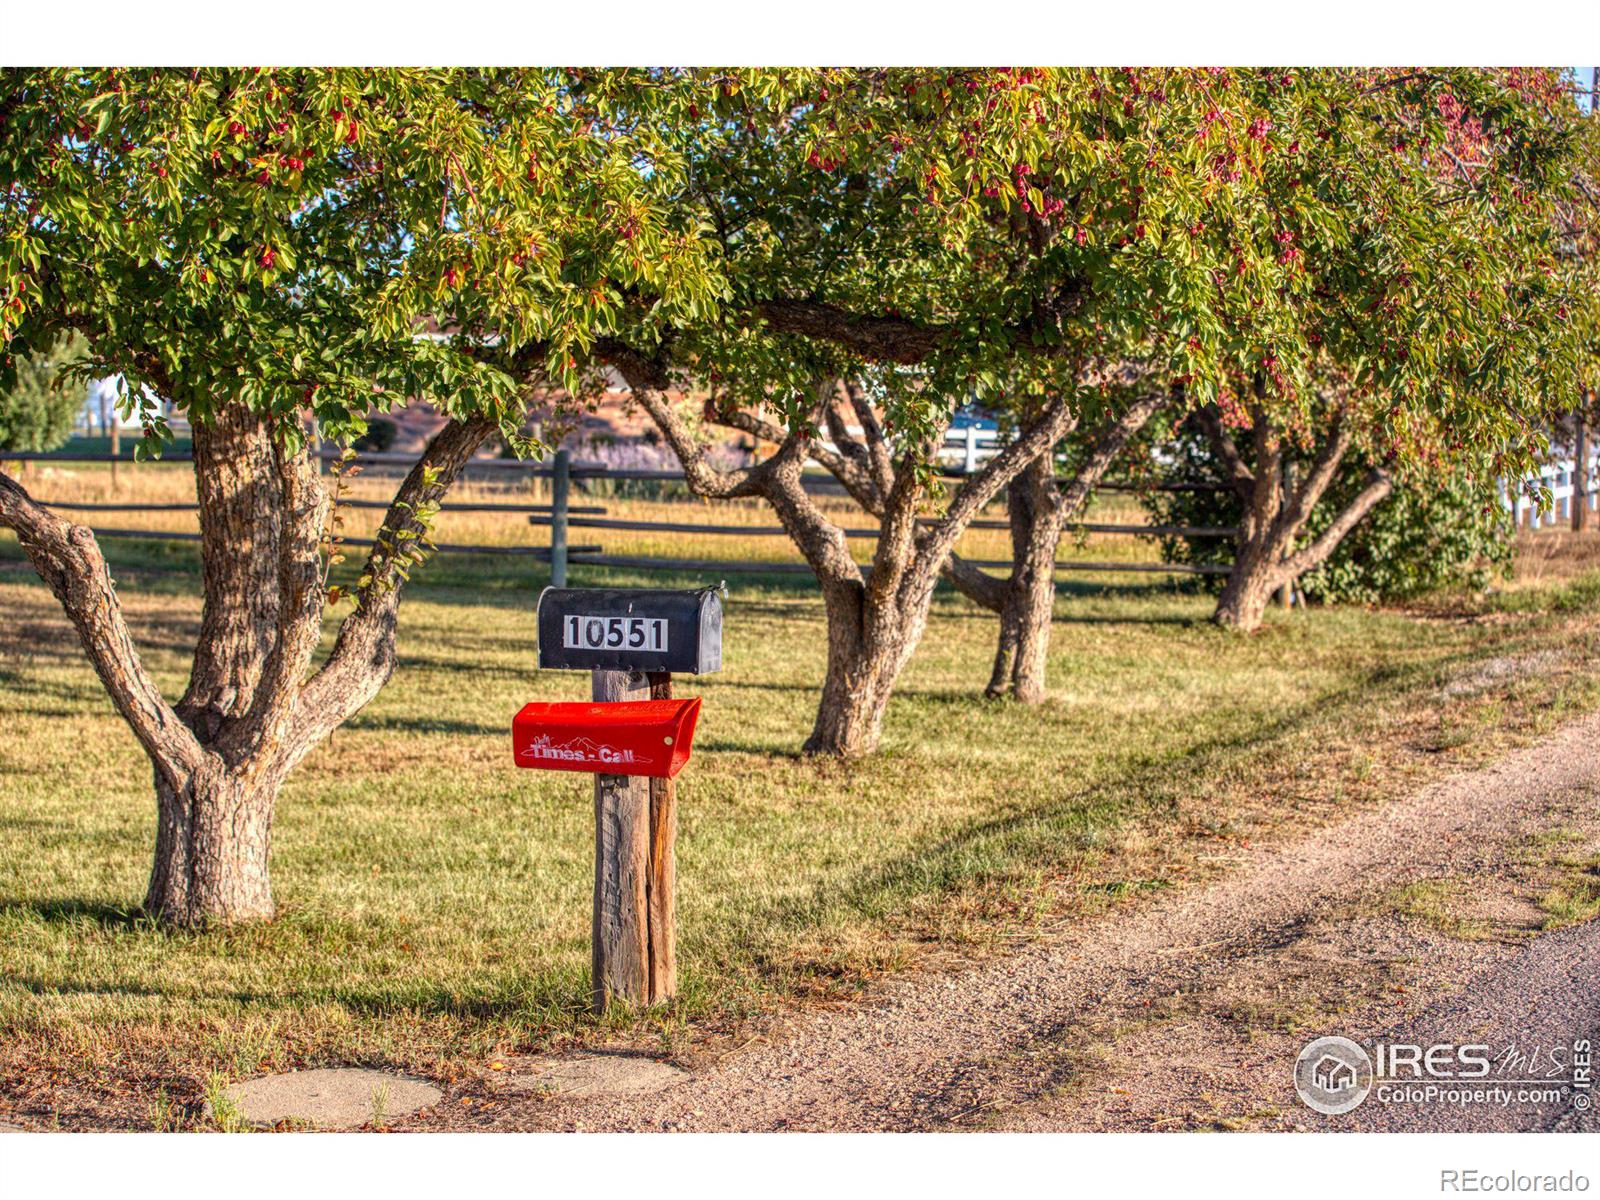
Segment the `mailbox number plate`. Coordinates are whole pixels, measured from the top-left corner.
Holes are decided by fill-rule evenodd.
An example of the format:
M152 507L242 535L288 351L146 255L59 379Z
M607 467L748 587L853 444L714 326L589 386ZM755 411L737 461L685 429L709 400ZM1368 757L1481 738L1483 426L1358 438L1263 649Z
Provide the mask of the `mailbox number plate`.
M563 647L569 649L629 649L664 653L668 648L668 620L636 616L611 616L568 614L563 621Z

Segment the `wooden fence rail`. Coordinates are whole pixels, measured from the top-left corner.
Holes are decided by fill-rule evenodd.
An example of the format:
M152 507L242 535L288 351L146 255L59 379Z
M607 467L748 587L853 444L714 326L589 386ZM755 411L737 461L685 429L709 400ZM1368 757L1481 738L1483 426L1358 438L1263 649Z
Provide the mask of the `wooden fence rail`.
M530 525L551 530L549 545L518 546L438 543L439 553L524 557L551 563L553 582L564 585L569 563L608 568L726 574L811 574L804 562L763 562L607 554L599 545L568 545L568 529L605 529L699 536L779 537L789 534L783 527L607 518L604 506L570 504L572 487L599 480L682 482L682 470L613 469L598 463L572 462L569 451L558 450L547 463L508 459L472 459L467 468L551 479L552 503L448 502L443 511L526 514ZM1594 453L1581 475L1576 460L1556 461L1514 487L1502 487L1503 502L1517 524L1535 528L1567 517L1579 526L1578 508L1596 510L1596 492L1587 482L1600 474L1600 453ZM1220 564L1066 560L1056 562L1057 571L1226 576L1231 568ZM1071 522L1065 527L1073 532L1146 537L1233 538L1235 527ZM994 455L996 444L994 433L970 429L951 433L940 472L952 476L969 475ZM39 501L46 507L83 512L133 512L198 511L197 503ZM1111 482L1098 485L1101 492L1194 492L1223 490L1226 485L1202 481ZM0 451L0 461L130 463L126 455ZM96 535L104 538L197 541L199 533L91 527ZM361 452L353 460L356 464L410 469L415 460L407 454ZM347 499L339 502L353 509L388 509L387 501ZM846 538L875 539L881 531L868 527L844 528ZM1535 492L1549 490L1552 512L1541 518ZM976 520L971 529L1008 530L1005 520ZM967 560L986 568L1006 568L1010 560ZM193 455L181 452L164 455L162 462L190 462ZM339 451L321 450L317 456L330 462L341 458ZM371 546L370 540L345 538L346 546Z
M80 511L199 511L199 504L192 503L80 502L36 500L42 507ZM523 514L554 513L553 505L461 502L449 502L441 505L442 510L465 512L499 512ZM368 509L389 509L389 501L342 499L338 502L340 507ZM603 514L608 510L601 506L575 506L568 509L569 513Z
M624 569L739 574L810 574L804 562L763 562L606 554L600 545L568 545L567 529L606 529L702 536L786 537L789 532L780 526L753 526L607 518L604 506L570 504L572 487L592 480L683 481L682 471L614 469L596 463L572 462L568 451L558 451L547 464L505 459L473 459L468 466L551 478L552 503L448 502L442 511L525 513L531 525L551 529L550 545L531 546L437 543L439 553L527 557L552 563L552 579L564 584L568 563ZM1230 538L1237 532L1233 527L1072 522L1066 527L1073 532L1150 537L1174 536ZM1067 560L1056 563L1059 571L1191 575L1227 574L1226 565ZM46 507L83 512L160 512L199 511L195 503L39 501ZM107 454L0 452L0 461L128 463L126 456ZM97 537L196 542L199 533L91 526ZM1208 491L1223 486L1205 482L1164 481L1157 483L1110 482L1100 486L1103 491ZM356 455L354 463L409 469L415 460L408 455L370 452ZM351 508L388 509L386 501L349 499L339 502ZM847 538L874 539L881 531L868 527L845 528ZM1009 530L1007 520L977 520L970 527L985 530ZM945 472L962 475L990 455L985 453ZM1011 566L1010 560L976 560L973 565L1002 569ZM192 462L191 454L179 452L163 456L162 462ZM371 540L345 538L346 546L371 546ZM319 456L328 461L340 459L340 453L325 449ZM991 454L987 442L964 439L966 447L980 445Z
M609 555L602 552L587 553L573 547L569 554L569 563L622 569L717 574L812 574L811 566L803 562L759 562L728 560L688 559ZM1098 562L1057 560L1055 570L1068 572L1227 575L1231 569L1224 565L1146 562ZM1011 560L969 560L965 560L970 565L986 568L1006 568L1012 566ZM871 574L871 564L862 564L862 572Z
M550 546L504 546L469 544L435 543L433 548L440 554L472 554L531 557L537 560L548 560L552 554ZM184 531L167 531L90 527L97 538L133 540L184 541L200 541L200 533ZM372 539L340 538L341 544L348 546L370 547L376 544ZM603 548L599 546L576 546L569 549L577 554L599 553Z

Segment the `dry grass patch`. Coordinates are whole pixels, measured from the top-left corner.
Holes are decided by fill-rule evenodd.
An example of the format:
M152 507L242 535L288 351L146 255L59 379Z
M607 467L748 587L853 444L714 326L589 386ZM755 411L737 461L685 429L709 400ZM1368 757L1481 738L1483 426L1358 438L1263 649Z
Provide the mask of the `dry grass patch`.
M824 665L820 605L811 587L777 579L732 580L724 672L686 686L706 699L694 762L680 781L680 1000L644 1019L586 1016L592 817L582 777L514 770L508 751L509 718L525 700L586 695L581 675L535 672L532 603L543 580L529 563L432 562L401 613L400 669L388 689L290 778L276 820L273 871L283 916L268 928L175 935L138 916L153 838L148 766L78 652L67 624L8 536L0 544L0 963L0 1099L29 1120L143 1128L200 1111L207 1078L335 1063L394 1066L449 1082L474 1057L620 1038L679 1046L798 1002L849 998L888 974L999 951L1036 932L1227 869L1239 845L1301 832L1447 771L1471 765L1599 705L1595 618L1583 584L1518 592L1515 602L1417 614L1354 608L1272 615L1260 635L1240 638L1209 626L1207 597L1161 585L1065 587L1057 611L1049 701L1037 710L979 699L993 649L994 619L945 595L889 713L881 754L850 766L799 759ZM198 617L194 553L183 545L118 542L108 550L137 640L166 694L180 693ZM1491 677L1465 694L1446 694L1451 681L1493 657L1547 655L1538 670ZM658 583L659 579L580 570L576 582Z

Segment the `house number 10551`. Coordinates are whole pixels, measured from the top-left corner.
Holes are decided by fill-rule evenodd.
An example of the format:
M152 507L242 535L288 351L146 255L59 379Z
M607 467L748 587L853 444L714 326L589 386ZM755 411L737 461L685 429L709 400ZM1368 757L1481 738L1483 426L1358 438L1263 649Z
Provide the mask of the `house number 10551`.
M626 648L653 652L665 652L668 647L668 623L666 619L634 616L605 616L570 614L564 618L564 648L593 650Z

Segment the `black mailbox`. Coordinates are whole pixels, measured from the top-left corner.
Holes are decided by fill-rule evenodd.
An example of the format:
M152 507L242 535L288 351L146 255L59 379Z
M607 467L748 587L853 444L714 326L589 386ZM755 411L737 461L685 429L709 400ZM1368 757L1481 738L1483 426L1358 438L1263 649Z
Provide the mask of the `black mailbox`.
M628 670L704 674L721 669L722 606L718 588L692 590L546 587L536 605L540 668L583 670Z

